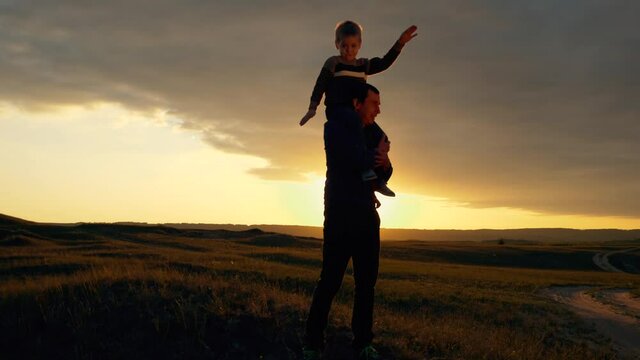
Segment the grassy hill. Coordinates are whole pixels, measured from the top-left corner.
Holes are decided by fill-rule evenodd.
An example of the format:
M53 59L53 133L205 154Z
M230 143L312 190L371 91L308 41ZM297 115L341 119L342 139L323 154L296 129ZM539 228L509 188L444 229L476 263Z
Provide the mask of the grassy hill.
M300 336L321 263L321 241L255 229L230 230L184 229L160 225L104 224L51 225L34 223L0 216L0 354L2 359L44 358L51 359L103 359L124 358L155 359L296 359L301 354ZM478 242L404 242L383 242L375 314L376 346L390 359L615 359L611 344L563 308L538 294L541 289L554 285L589 284L594 286L631 288L640 296L640 278L637 274L609 273L598 270L590 260L596 252L625 247L614 243L569 245ZM349 327L354 287L352 277L346 276L331 313L326 356L330 359L349 359ZM640 251L622 253L626 260L640 261Z

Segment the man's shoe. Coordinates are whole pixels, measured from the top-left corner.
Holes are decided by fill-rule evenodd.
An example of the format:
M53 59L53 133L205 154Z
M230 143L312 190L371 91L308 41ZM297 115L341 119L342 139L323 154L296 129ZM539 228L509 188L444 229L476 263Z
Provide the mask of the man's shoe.
M388 188L386 184L382 184L375 190L383 195L390 197L394 197L396 196L394 192L389 188Z
M361 349L358 355L357 359L362 360L378 360L382 359L380 355L376 349L371 345L371 344Z
M320 360L321 358L321 353L319 350L311 348L305 347L303 347L302 351L303 359L306 360Z

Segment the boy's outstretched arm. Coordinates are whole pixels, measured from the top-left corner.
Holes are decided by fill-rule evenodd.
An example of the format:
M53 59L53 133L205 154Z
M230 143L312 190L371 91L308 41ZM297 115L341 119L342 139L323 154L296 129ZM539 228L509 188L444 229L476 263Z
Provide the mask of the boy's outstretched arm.
M401 34L399 38L394 44L390 50L386 53L382 59L377 57L369 59L369 64L366 72L369 76L384 71L390 67L397 58L405 44L412 40L413 38L417 36L417 26L413 25L408 28Z
M418 35L416 32L417 30L417 26L413 25L412 25L403 32L398 40L398 42L402 45L404 45L410 41Z
M317 106L319 105L323 95L326 91L327 85L330 80L333 76L333 72L332 70L335 65L333 58L329 58L325 63L322 68L316 80L312 93L308 112L303 116L299 123L300 126L302 126L310 119L315 116Z

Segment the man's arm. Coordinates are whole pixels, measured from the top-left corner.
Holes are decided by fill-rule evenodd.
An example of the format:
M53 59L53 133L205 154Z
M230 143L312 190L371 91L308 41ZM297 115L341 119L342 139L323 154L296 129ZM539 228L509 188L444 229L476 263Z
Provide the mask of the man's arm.
M374 160L375 166L379 169L378 173L382 175L382 177L385 181L389 180L393 172L393 169L388 153L390 150L390 143L386 135L376 123L371 126L375 126L380 133L380 140L377 146L375 155Z
M389 164L387 168L382 168L381 174L383 179L388 182L391 177L393 172L393 168L389 160Z
M388 154L390 150L390 143L386 135L377 122L373 122L373 123L364 127L363 131L367 146L375 149L374 164L378 173L382 172L384 180L388 180L391 176L393 170L391 164Z

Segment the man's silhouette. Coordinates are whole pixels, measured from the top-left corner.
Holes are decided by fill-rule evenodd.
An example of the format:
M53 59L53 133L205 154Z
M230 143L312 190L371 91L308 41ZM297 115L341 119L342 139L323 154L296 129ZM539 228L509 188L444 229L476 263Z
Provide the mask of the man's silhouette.
M354 107L358 116L336 116L343 121L326 121L324 128L324 136L327 167L324 200L324 225L323 260L321 274L315 290L306 325L305 340L305 358L311 359L318 358L324 344L324 334L332 301L340 286L349 260L353 260L353 271L355 282L355 295L352 319L353 343L356 353L367 358L377 358L377 354L371 345L373 337L372 328L374 293L378 272L380 241L379 231L380 221L376 208L379 204L375 198L371 182L363 182L361 177L362 171L377 166L385 167L387 180L391 176L392 168L388 157L389 145L382 136L375 148L367 148L365 138L370 140L378 135L376 129L382 132L374 121L375 117L380 113L380 99L379 90L369 84L363 84L362 88L354 102ZM355 114L351 111L345 110L345 114Z

